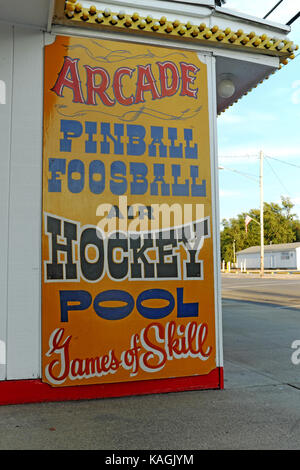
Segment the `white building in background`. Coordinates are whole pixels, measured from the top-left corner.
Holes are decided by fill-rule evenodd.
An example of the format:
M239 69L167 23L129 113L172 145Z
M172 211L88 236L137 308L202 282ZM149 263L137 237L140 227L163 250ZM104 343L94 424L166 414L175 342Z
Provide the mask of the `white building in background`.
M300 270L300 242L293 243L270 245L265 245L264 250L264 265L265 269L285 269ZM237 265L239 269L256 269L260 268L260 246L253 246L237 253Z

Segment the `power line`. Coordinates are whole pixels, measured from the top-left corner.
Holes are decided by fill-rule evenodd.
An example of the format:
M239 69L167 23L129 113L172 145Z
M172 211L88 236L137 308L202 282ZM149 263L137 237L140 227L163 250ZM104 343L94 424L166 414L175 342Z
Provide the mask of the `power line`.
M290 193L283 183L282 181L275 171L270 162L269 159L275 160L292 166L300 169L300 166L281 160L275 157L272 157L265 155L265 159L274 175L279 182L286 193L290 197L292 197ZM230 171L241 175L256 182L260 181L259 180L256 176L230 168L222 166L218 168Z
M265 19L279 6L283 1L284 0L280 0L279 2L278 0L278 3L265 15L263 19Z
M287 165L289 165L300 169L300 166L289 162L287 162L283 160L279 159L275 157L270 157L272 156L265 155L266 157L271 159L276 160Z
M298 11L298 13L291 19L285 24L289 26L292 24L300 17L300 11Z
M277 7L283 3L283 0L279 0L274 6L263 18L264 19L268 18L271 14L272 13L277 9ZM300 16L300 10L299 10L294 17L293 17L285 24L288 26L289 26L295 22Z
M290 193L285 186L280 178L277 174L272 166L269 161L269 159L273 160L278 161L281 163L300 169L300 165L292 164L294 163L287 162L278 158L269 156L264 154L265 160L268 164L274 175L277 179L286 193L291 197L292 197ZM219 169L222 169L230 171L241 175L256 182L258 182L259 181L257 177L253 175L230 168L222 166L221 168L219 165ZM246 155L242 156L246 158ZM233 158L228 156L227 158ZM226 157L221 157L224 158Z
M257 182L259 181L257 177L253 175L248 174L243 172L241 172L237 170L226 167L221 166L223 167L219 167L219 169L223 169L229 171L231 171L235 173L241 174L241 175Z
M241 156L236 155L228 156L230 155L224 156L219 156L219 160L225 159L240 158L247 158L254 157L259 158L257 154L252 154L254 155L239 155ZM265 157L270 159L275 160L287 165L295 167L300 169L300 165L297 165L275 157L269 155L265 155ZM232 171L238 171L236 170L226 168ZM253 176L255 175L250 175Z
M266 157L266 161L271 169L273 173L279 182L286 193L290 196L291 196L289 192L286 188L281 180L271 165L269 161L269 157Z
M256 154L246 154L242 155L229 155L219 156L220 161L222 159L223 159L246 158L254 158L252 157L258 158L258 155Z

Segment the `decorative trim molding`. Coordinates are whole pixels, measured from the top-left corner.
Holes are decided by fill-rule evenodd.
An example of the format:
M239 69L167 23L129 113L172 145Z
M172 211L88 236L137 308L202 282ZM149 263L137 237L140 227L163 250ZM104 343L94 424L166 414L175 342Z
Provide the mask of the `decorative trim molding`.
M186 41L193 41L200 44L211 45L215 47L224 47L239 50L248 51L279 57L282 64L286 65L289 59L294 59L294 53L299 47L289 40L269 37L267 34L258 35L254 32L245 33L243 30L233 31L229 28L222 30L216 25L210 28L204 23L196 25L189 22L185 23L179 20L169 21L164 15L160 19L156 19L151 16L144 17L139 15L139 13L127 14L123 11L116 13L107 8L100 10L93 5L86 9L76 0L65 1L63 18L58 16L54 18L55 24L63 24L82 27L83 25L87 27L102 30L124 31L135 34L142 34L152 36L164 36L164 38L179 38Z

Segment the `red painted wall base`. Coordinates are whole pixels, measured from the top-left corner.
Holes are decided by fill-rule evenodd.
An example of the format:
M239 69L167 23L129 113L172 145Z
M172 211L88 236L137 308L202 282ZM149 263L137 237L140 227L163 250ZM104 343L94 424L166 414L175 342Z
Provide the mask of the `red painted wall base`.
M173 392L206 389L223 389L223 368L216 368L207 375L201 376L184 377L168 379L162 379L132 382L118 383L98 385L91 385L54 388L38 380L22 380L0 381L0 405L46 402L78 400L117 397Z

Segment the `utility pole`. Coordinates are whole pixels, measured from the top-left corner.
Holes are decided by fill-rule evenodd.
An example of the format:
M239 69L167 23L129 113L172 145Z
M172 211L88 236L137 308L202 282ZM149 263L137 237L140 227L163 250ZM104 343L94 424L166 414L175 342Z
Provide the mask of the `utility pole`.
M236 241L234 238L233 243L233 262L235 265L236 261L236 251L235 247Z
M260 225L261 245L260 266L260 276L263 277L264 275L264 208L263 203L264 205L263 198L264 198L263 191L263 153L264 152L260 151L260 176L259 180L260 184Z

